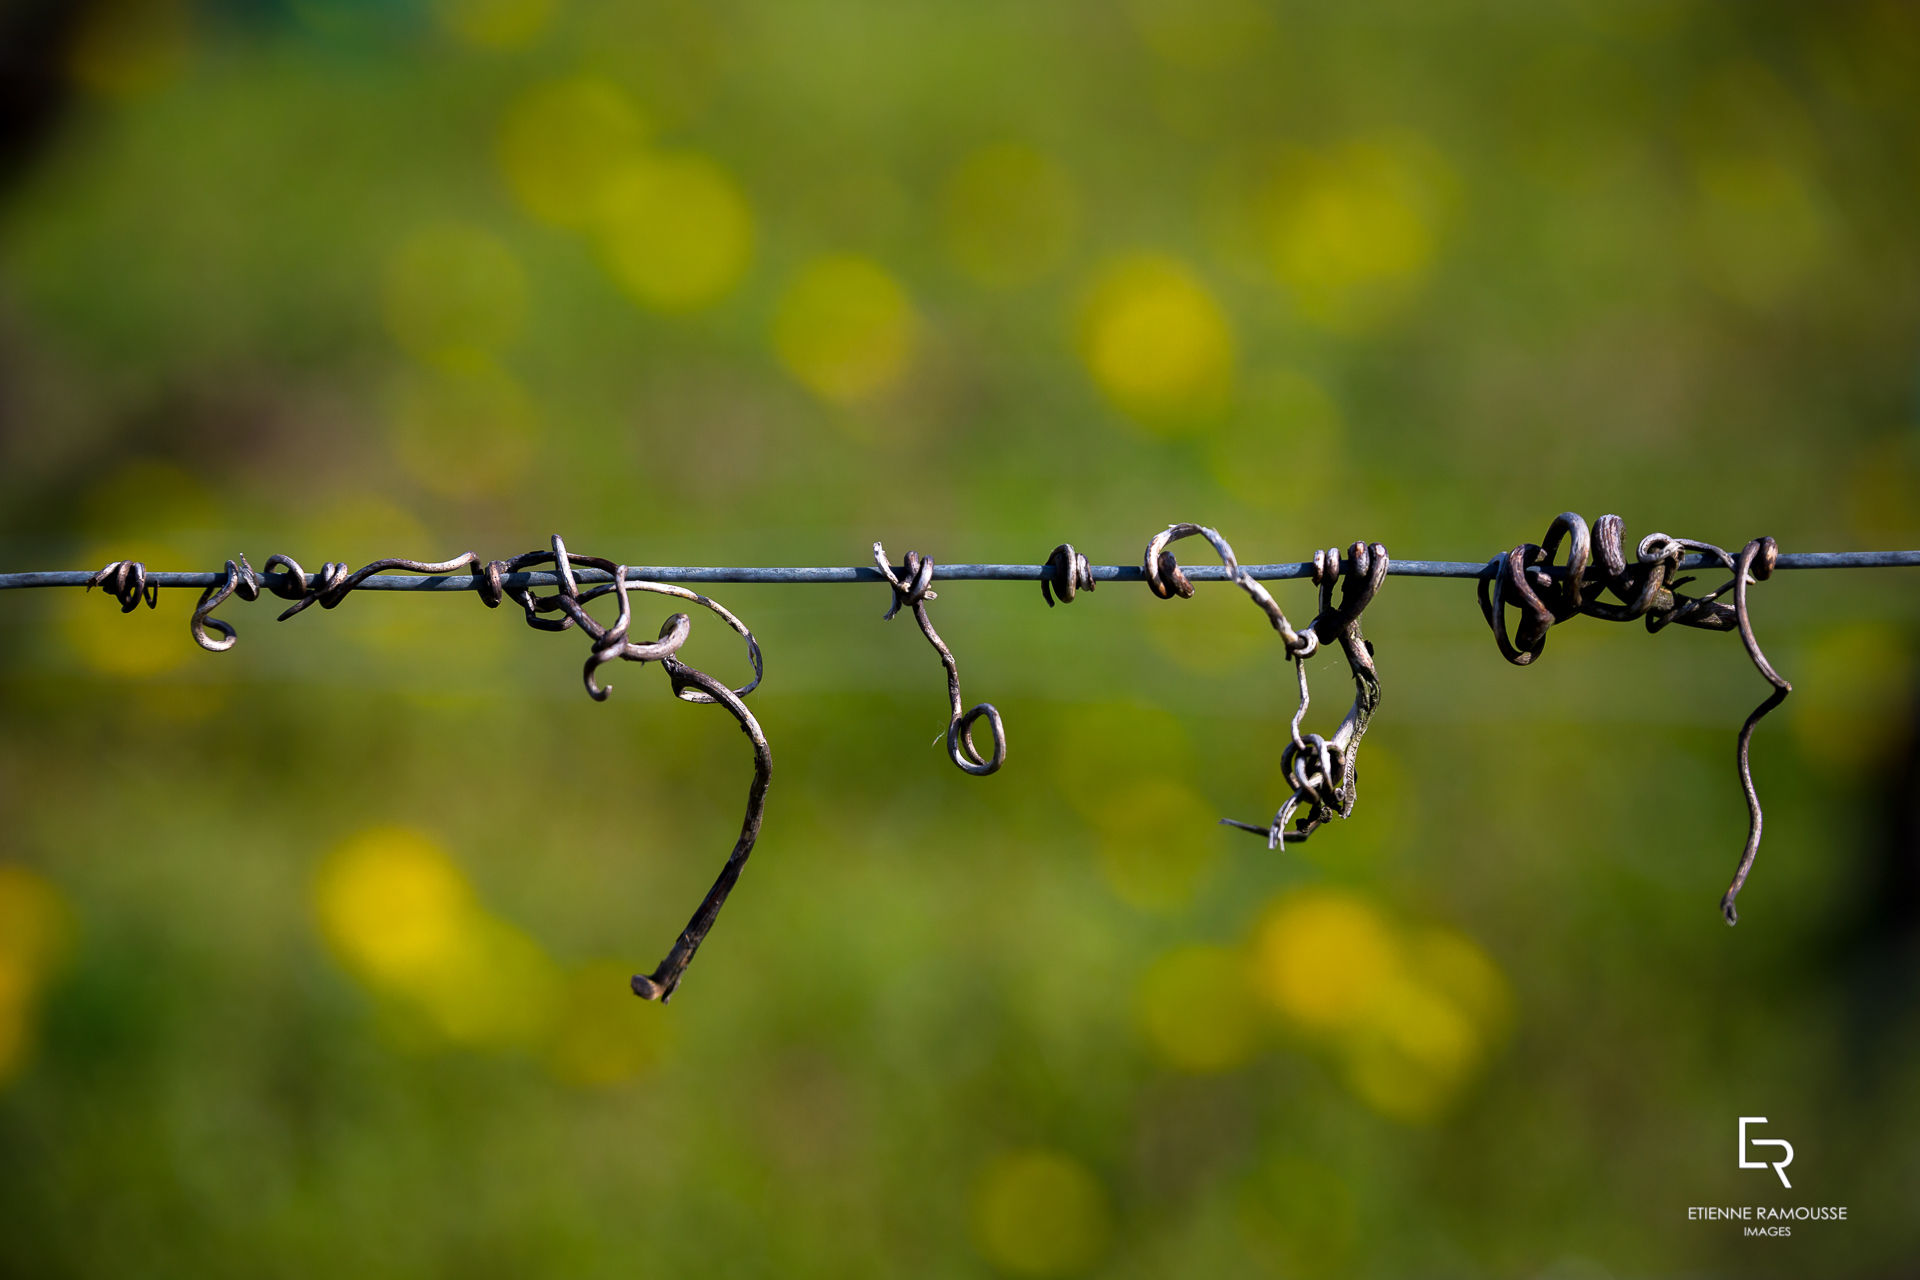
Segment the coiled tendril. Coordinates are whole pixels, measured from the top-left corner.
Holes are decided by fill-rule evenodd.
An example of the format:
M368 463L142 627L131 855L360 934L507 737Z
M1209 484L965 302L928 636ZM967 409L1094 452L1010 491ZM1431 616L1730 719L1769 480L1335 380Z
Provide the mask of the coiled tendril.
M1634 563L1625 559L1623 521L1615 513L1601 517L1591 529L1579 514L1566 511L1555 518L1541 544L1522 543L1490 564L1496 571L1477 585L1481 607L1502 655L1516 665L1529 665L1543 652L1547 629L1580 613L1620 623L1643 617L1650 634L1673 624L1718 631L1737 630L1756 670L1773 688L1746 718L1736 738L1736 770L1749 813L1749 830L1736 870L1719 906L1729 925L1738 923L1735 900L1748 878L1760 844L1764 818L1750 769L1750 743L1755 727L1793 691L1761 651L1751 624L1747 598L1748 584L1770 578L1779 553L1773 537L1753 538L1736 557L1715 544L1652 532L1638 543ZM1683 558L1691 551L1731 572L1730 580L1697 597L1678 591L1694 579L1678 575ZM1520 609L1520 624L1510 639L1506 631L1506 608ZM1563 564L1553 563L1563 539L1569 548ZM1731 590L1735 602L1729 606L1720 599Z
M948 753L957 767L974 776L987 776L1001 769L1006 757L1007 745L1002 716L992 703L982 703L964 711L956 660L931 623L925 602L939 597L931 588L935 564L932 557L922 557L915 551L907 552L902 573L897 573L889 561L881 541L873 543L873 559L892 588L892 602L883 619L891 620L902 606L910 608L923 633L938 654L946 670L951 713L947 734ZM973 725L985 716L992 736L992 755L982 758L972 738Z
M1380 685L1371 647L1360 635L1360 615L1384 581L1390 561L1381 544L1353 543L1338 606L1332 600L1333 584L1342 577L1338 550L1330 549L1315 553L1313 579L1320 588L1320 611L1311 627L1297 632L1264 586L1246 572L1223 537L1210 527L1190 524L1173 524L1150 540L1142 563L1149 587L1158 598L1190 598L1195 591L1169 548L1172 542L1198 534L1213 546L1231 576L1265 613L1297 671L1298 703L1290 724L1290 739L1282 755L1282 771L1295 788L1269 823L1259 825L1223 818L1222 824L1268 836L1270 849L1288 841L1302 841L1329 818L1350 816L1357 795L1357 750L1380 699ZM1301 730L1311 697L1304 662L1325 642L1339 642L1357 686L1354 703L1331 738ZM1291 831L1286 826L1302 803L1309 808Z
M521 605L528 625L548 632L581 628L592 642L583 670L585 689L595 701L604 701L612 690L595 679L598 668L614 660L661 664L675 698L692 703L721 705L736 719L752 746L754 765L741 832L714 883L664 959L651 973L631 978L634 994L664 1003L670 1000L747 862L760 831L771 774L771 750L762 729L743 701L763 679L763 658L756 638L737 617L713 600L675 584L629 580L626 568L609 560L570 553L556 534L549 549L484 563L474 551L437 563L389 557L351 571L345 563L330 562L311 580L293 558L276 553L257 574L244 555L226 562L223 579L202 591L189 625L195 641L212 652L228 651L236 641L236 629L212 613L231 596L256 601L264 589L292 603L278 616L283 622L316 603L331 610L375 574L397 570L433 576L469 571L482 602L494 609L508 598ZM653 641L631 641L632 593L637 591L684 599L712 612L745 640L753 677L737 690L677 657L692 632L691 618L683 612L670 615ZM139 563L115 561L93 575L93 582L110 588L128 612L144 598L151 607L157 594ZM560 583L554 593L542 596L510 579L524 570L550 562ZM612 625L602 625L587 612L586 605L607 594L619 595L619 612ZM583 567L612 575L612 580L582 590L573 571Z

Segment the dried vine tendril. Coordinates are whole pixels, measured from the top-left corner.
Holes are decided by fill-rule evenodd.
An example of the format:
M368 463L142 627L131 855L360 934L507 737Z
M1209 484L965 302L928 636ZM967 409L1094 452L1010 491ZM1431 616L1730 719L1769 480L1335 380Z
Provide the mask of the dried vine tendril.
M1041 580L1042 595L1050 609L1057 603L1070 604L1081 589L1092 593L1097 584L1085 555L1077 553L1071 544L1062 543L1054 549L1045 563L1045 575Z
M144 601L149 609L157 607L158 585L147 585L145 564L132 561L112 561L89 577L85 588L89 591L95 586L101 586L117 599L123 613L132 613Z
M509 598L521 606L530 627L559 632L579 627L592 641L582 674L586 690L595 701L605 701L611 690L596 680L597 669L612 661L658 662L667 673L672 694L684 702L722 705L736 720L752 746L754 766L741 832L714 883L668 953L652 973L631 978L634 994L664 1003L670 1000L748 860L760 831L771 774L771 750L762 729L743 701L763 679L763 660L756 638L737 617L713 600L678 585L628 579L626 568L609 560L570 553L556 534L549 550L529 552L509 559L484 562L472 551L439 563L393 558L375 561L353 572L343 563L326 563L314 585L294 559L277 553L265 562L265 575L254 570L244 556L226 562L222 579L202 591L189 625L196 643L217 653L233 647L236 629L212 613L231 596L257 601L264 589L292 603L278 616L284 621L316 603L331 610L373 575L396 570L435 576L467 571L473 576L477 594L490 609ZM745 640L754 678L736 690L677 656L691 634L691 620L685 612L670 615L653 641L632 641L632 594L637 591L684 599L712 612ZM113 562L93 576L130 610L144 597L151 607L158 588L146 585L144 567L134 562ZM548 562L554 566L559 589L546 596L507 582L509 576ZM611 625L602 625L586 611L587 604L610 593L618 595L619 613ZM610 574L614 580L582 590L574 575L576 566Z
M1337 607L1332 600L1333 584L1344 576L1337 548L1314 553L1313 579L1319 587L1320 611L1311 627L1297 632L1267 590L1240 565L1231 547L1217 531L1203 525L1174 523L1149 541L1142 565L1149 587L1158 598L1190 598L1195 590L1168 548L1172 542L1198 534L1212 545L1234 581L1258 604L1282 639L1286 656L1295 663L1299 702L1290 723L1290 740L1282 755L1282 771L1295 788L1269 823L1259 825L1223 818L1221 824L1267 836L1270 849L1288 841L1302 841L1330 818L1350 816L1357 796L1357 750L1380 700L1380 684L1371 646L1360 634L1360 615L1377 592L1389 569L1388 555L1382 544L1353 543ZM1354 678L1357 696L1332 738L1301 730L1311 699L1304 662L1324 643L1339 642ZM1287 826L1302 803L1309 807L1291 831Z
M1752 539L1736 556L1714 544L1652 532L1638 543L1634 563L1625 559L1623 522L1617 514L1604 515L1590 528L1578 513L1566 512L1554 518L1541 544L1523 543L1490 563L1491 574L1478 583L1479 602L1502 655L1516 665L1530 665L1543 651L1548 629L1579 614L1620 622L1643 618L1650 634L1673 624L1718 631L1738 630L1751 662L1773 690L1747 717L1737 736L1736 768L1749 813L1749 832L1734 874L1719 906L1729 926L1739 921L1735 901L1750 874L1761 840L1764 818L1751 772L1749 753L1754 728L1793 691L1766 658L1755 637L1748 610L1748 584L1770 578L1779 554L1773 537ZM1682 559L1691 552L1733 575L1719 587L1698 596L1682 595L1678 589L1694 579L1678 576ZM1521 611L1519 626L1509 638L1505 621L1508 606ZM1554 564L1563 540L1568 548L1565 562ZM1735 602L1730 607L1720 599L1731 590Z
M955 765L971 775L984 776L1000 770L1006 758L1006 737L1001 713L990 703L982 703L964 711L956 662L950 649L942 640L928 617L926 602L938 598L931 586L935 563L932 557L921 557L917 551L907 552L903 572L897 573L889 561L881 542L873 543L873 559L892 588L892 602L883 619L891 620L903 605L910 608L923 633L938 654L946 670L951 713L947 734L948 752ZM994 745L990 756L982 758L972 738L973 725L983 716L987 719Z
M1793 690L1761 652L1749 616L1748 587L1779 569L1920 564L1920 552L1844 552L1780 556L1772 538L1753 539L1736 556L1713 544L1654 533L1641 540L1628 561L1620 516L1605 515L1591 527L1576 513L1561 513L1539 544L1523 543L1489 562L1396 562L1380 543L1353 543L1344 562L1335 548L1316 552L1311 563L1243 566L1217 530L1196 524L1174 524L1150 539L1138 574L1158 598L1191 597L1195 588L1169 548L1180 539L1203 536L1218 553L1227 574L1263 610L1294 666L1299 695L1280 763L1293 790L1267 825L1223 819L1224 824L1267 836L1270 848L1302 839L1332 818L1350 816L1356 800L1358 748L1381 698L1372 645L1361 636L1360 617L1389 573L1478 578L1479 603L1504 658L1528 666L1543 653L1548 630L1580 613L1619 622L1643 618L1650 633L1673 624L1739 632L1750 659L1772 690L1744 721L1737 738L1736 765L1750 817L1747 841L1720 907L1729 924L1761 843L1763 814L1750 769L1750 742L1757 724ZM671 568L645 571L673 581L638 580L613 561L571 554L556 535L550 549L487 562L471 551L444 562L380 559L356 570L332 561L310 578L295 559L274 554L258 573L242 555L215 574L151 574L140 561L114 561L92 574L62 571L0 575L0 587L79 585L104 588L125 612L156 605L160 583L203 588L189 624L196 643L216 653L234 646L235 628L213 615L231 596L252 602L267 592L287 602L282 621L316 604L332 610L360 586L473 590L490 609L512 599L531 627L559 632L579 627L591 640L581 677L592 699L609 696L598 670L610 662L660 663L678 700L725 706L753 745L754 769L741 831L718 877L668 954L652 973L631 979L635 994L664 1002L672 996L743 869L761 829L772 759L765 735L743 701L761 682L763 658L753 633L725 608L676 581L845 581L871 577L871 571L836 568ZM893 593L887 619L908 606L945 667L951 708L946 745L955 765L974 776L995 773L1006 760L1003 718L991 702L964 709L955 657L928 620L935 561L911 551L898 571L876 541L872 559ZM684 612L669 616L653 640L631 639L634 591L677 597L716 615L746 641L753 679L736 689L679 659L693 624ZM1097 579L1132 579L1134 569L1093 565L1065 542L1041 566L961 565L963 577L1038 580L1049 608L1095 588ZM1302 731L1311 700L1305 663L1322 644L1339 643L1354 679L1355 701L1331 737ZM1259 579L1307 577L1319 587L1319 613L1305 630L1296 630ZM1726 569L1730 580L1703 594L1685 595L1682 566ZM618 595L618 614L610 625L593 619L586 606L606 595ZM992 732L992 753L982 756L972 735L982 717ZM464 571L469 577L437 587L428 581ZM371 581L394 570L424 576ZM596 575L584 590L575 570ZM1510 632L1508 610L1521 615ZM551 578L553 593L535 594Z

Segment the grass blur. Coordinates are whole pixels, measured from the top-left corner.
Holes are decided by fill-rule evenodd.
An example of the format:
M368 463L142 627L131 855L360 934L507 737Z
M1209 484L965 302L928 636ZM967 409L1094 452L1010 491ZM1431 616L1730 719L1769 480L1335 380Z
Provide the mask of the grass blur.
M1730 635L1569 623L1526 670L1501 662L1464 584L1390 580L1368 619L1384 682L1354 817L1281 854L1213 823L1270 815L1292 689L1269 630L1231 590L1168 604L1118 584L1049 611L1029 584L951 584L931 608L976 700L1004 712L1012 751L1001 775L965 778L933 743L947 713L935 658L878 587L721 588L768 655L754 706L776 755L766 827L754 860L672 1006L642 1005L624 983L660 958L730 846L750 763L725 715L672 701L653 670L607 670L609 705L581 696L583 645L464 600L364 594L288 622L233 600L234 651L194 648L186 592L125 618L96 592L7 593L0 615L0 1265L16 1275L1895 1276L1920 1260L1915 770L1920 600L1907 573L1781 574L1752 592L1760 639L1797 690L1753 744L1768 834L1735 931L1715 910L1745 829L1732 737L1764 687ZM1770 532L1785 550L1920 546L1920 11L1898 4L1274 5L1245 0L1129 0L1117 5L284 0L98 0L4 9L21 107L0 142L0 568L253 564L521 552L559 530L574 550L640 563L860 564L874 538L944 559L1039 562L1056 542L1126 563L1170 520L1213 523L1254 562L1366 537L1415 557L1485 559L1570 509L1733 546ZM1687 1205L1847 1204L1850 1220L1754 1242ZM1730 1159L1738 1115L1764 1115L1797 1149L1792 1193ZM1313 725L1335 724L1349 683L1332 654L1315 660ZM697 618L690 660L738 677L738 639Z

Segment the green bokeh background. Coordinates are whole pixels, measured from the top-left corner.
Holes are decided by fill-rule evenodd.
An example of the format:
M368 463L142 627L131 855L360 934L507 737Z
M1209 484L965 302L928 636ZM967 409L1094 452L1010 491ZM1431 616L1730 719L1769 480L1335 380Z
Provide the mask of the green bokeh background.
M748 768L732 722L627 666L603 706L578 688L584 646L463 598L361 595L276 626L268 603L226 605L241 641L219 656L192 647L186 592L128 618L95 593L9 593L0 607L0 1259L13 1275L1897 1276L1920 1264L1914 578L1890 572L1780 575L1752 592L1760 638L1797 692L1755 737L1767 838L1734 931L1715 911L1744 830L1733 734L1764 688L1730 635L1569 623L1530 669L1501 662L1464 582L1390 580L1367 619L1385 685L1353 818L1282 854L1212 824L1276 804L1292 677L1264 623L1226 587L1170 604L1117 584L1050 612L1030 584L954 583L931 608L975 700L998 704L1012 745L1003 773L966 778L931 744L947 713L935 658L878 586L720 588L768 655L752 706L774 744L775 776L762 844L674 1004L635 1002L623 975L653 965L726 853ZM9 160L0 194L0 568L215 568L223 559L505 556L546 542L639 564L863 564L873 539L947 560L1038 562L1057 541L1123 564L1170 520L1215 524L1254 562L1365 537L1403 556L1484 560L1570 509L1733 546L1769 533L1787 550L1920 546L1920 11L1908 5L1016 3L619 4L564 0L133 2L8 8ZM1850 1218L1755 1241L1687 1206L1845 1204ZM1796 1144L1792 1192L1732 1159L1739 1115ZM1313 663L1315 723L1334 724L1348 683L1331 654ZM705 619L687 654L738 679L738 641ZM405 867L444 889L424 935Z

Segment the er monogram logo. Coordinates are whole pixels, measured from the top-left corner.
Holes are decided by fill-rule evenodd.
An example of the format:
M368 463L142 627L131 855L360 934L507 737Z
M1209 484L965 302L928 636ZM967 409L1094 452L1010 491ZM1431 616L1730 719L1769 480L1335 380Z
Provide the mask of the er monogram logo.
M1784 1171L1794 1158L1794 1150L1790 1143L1784 1140L1759 1138L1748 1139L1747 1132L1749 1124L1762 1125L1768 1123L1765 1117L1743 1117L1739 1117L1739 1167L1743 1169L1755 1169L1772 1168L1784 1186L1792 1187ZM1784 1149L1784 1158L1771 1162L1765 1160L1751 1161L1746 1157L1750 1147L1771 1146Z

